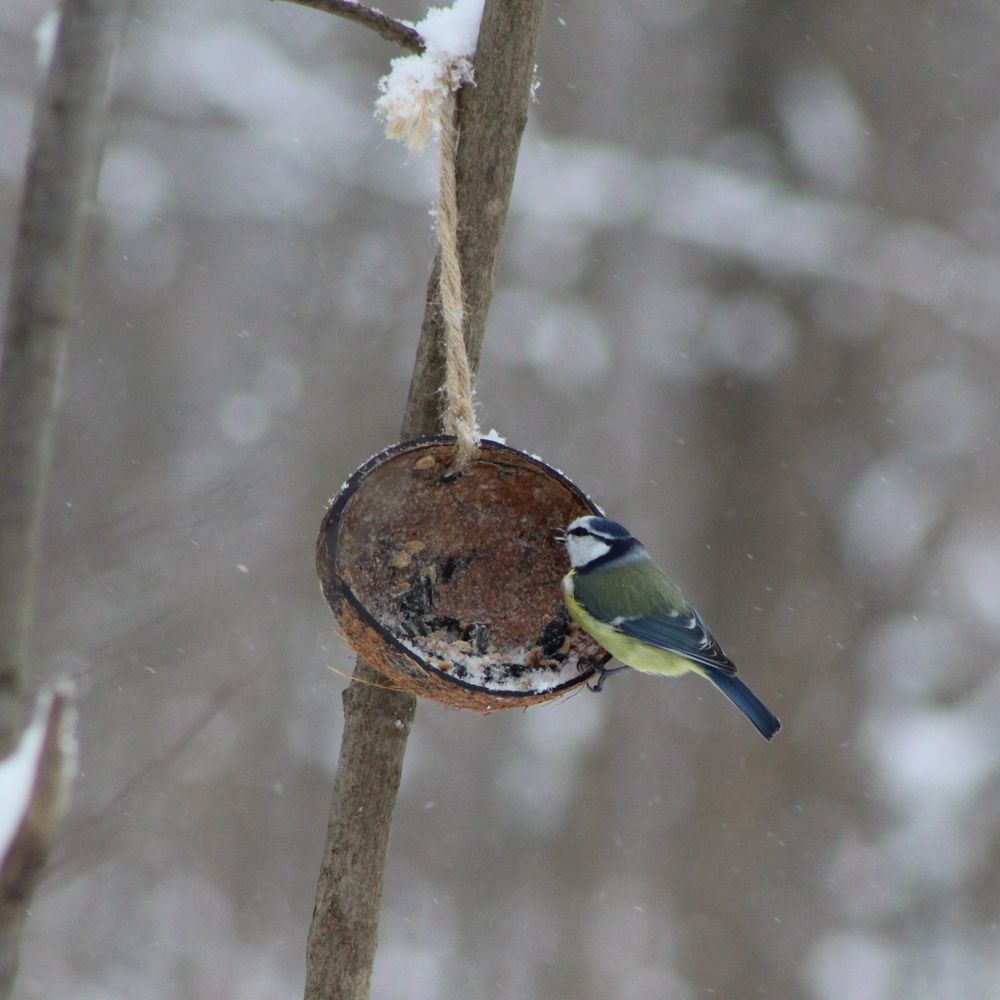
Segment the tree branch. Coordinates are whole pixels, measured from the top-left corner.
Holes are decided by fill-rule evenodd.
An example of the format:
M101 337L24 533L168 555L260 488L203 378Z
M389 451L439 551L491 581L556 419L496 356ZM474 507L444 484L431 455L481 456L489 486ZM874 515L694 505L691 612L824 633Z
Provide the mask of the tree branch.
M343 695L345 721L327 835L307 947L307 974L304 1000L367 1000L375 952L390 828L408 736L414 716L416 700L413 695L384 689L385 680L369 665L359 659L352 682Z
M11 995L17 964L23 916L45 867L68 802L69 789L76 772L77 750L75 715L69 685L43 689L39 696L34 719L22 736L20 746L2 764L6 772L4 809L18 808L22 808L12 840L1 849L3 863L0 872L0 968L0 995L5 999ZM18 795L22 789L25 795L22 801Z
M474 371L478 368L501 244L534 75L536 47L544 0L510 0L506 3L486 2L474 64L475 86L464 87L458 94L460 140L456 168L459 214L459 242L465 313L465 336L468 358ZM439 390L444 378L444 331L438 295L438 270L436 261L427 289L427 303L403 425L403 439L440 428L443 399Z
M104 96L112 55L124 27L127 4L122 0L64 0L48 81L36 107L13 265L0 380L0 584L0 756L6 753L19 734L20 700L25 690L35 577L46 488L50 469L59 375L69 334L77 315L76 285L82 254L85 229L93 205L103 143Z
M386 40L397 44L413 53L422 53L425 47L422 37L410 24L391 18L380 11L349 0L289 0L291 2L320 11L337 15L352 20L373 30Z
M365 1000L368 996L375 950L390 825L415 706L414 696L372 685L385 682L371 666L359 660L350 687L344 692L345 722L329 824L307 952L306 1000ZM467 305L466 339L472 368L478 365L496 264L533 77L535 52L544 0L486 0L474 64L476 86L463 88L459 96L457 177L462 275ZM441 430L438 390L443 380L443 332L436 278L432 278L402 430L403 438Z
M0 380L0 591L0 757L10 752L21 730L21 704L29 683L29 647L45 499L51 465L60 374L69 336L78 314L76 287L83 254L85 232L95 198L103 142L105 94L112 58L124 29L128 8L127 0L64 0L49 75L36 107L13 265ZM0 996L9 996L16 972L17 940L30 900L33 879L22 883L23 892L5 897L0 908ZM47 841L33 857L31 869L34 874L47 857Z

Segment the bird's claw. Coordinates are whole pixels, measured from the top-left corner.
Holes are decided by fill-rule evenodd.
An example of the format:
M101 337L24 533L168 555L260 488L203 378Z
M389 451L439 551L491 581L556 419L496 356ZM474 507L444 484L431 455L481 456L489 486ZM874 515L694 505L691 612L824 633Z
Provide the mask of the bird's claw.
M586 683L587 688L594 693L602 693L606 679L610 675L618 672L627 669L627 665L622 665L617 667L609 668L594 660L590 660L585 664L598 674L598 678L596 684L591 684L589 680Z

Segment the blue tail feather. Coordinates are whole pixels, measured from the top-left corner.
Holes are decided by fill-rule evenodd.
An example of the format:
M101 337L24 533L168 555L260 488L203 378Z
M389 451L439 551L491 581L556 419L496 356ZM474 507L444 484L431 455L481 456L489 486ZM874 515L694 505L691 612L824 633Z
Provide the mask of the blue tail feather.
M726 674L719 670L710 669L706 672L709 679L746 717L767 740L771 740L780 728L780 721L756 696L745 683L736 676Z

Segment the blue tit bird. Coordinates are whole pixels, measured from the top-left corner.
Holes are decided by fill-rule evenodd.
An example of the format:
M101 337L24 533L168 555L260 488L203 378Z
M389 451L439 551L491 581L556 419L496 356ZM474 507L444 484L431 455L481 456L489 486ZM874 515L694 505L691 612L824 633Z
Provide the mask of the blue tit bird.
M673 676L691 671L710 680L769 741L781 727L778 719L736 675L736 669L696 611L676 586L667 580L640 543L622 525L602 517L583 516L569 524L564 537L572 569L562 580L564 600L571 618L626 667L597 667L600 677L593 690L600 691L608 674L630 667L643 672Z

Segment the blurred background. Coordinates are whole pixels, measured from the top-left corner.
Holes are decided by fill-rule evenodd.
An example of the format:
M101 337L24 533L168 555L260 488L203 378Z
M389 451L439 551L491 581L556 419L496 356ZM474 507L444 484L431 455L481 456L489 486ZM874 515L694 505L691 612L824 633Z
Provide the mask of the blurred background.
M850 0L840 3L680 0L549 3L538 62L540 85L525 140L478 386L481 423L564 470L640 538L695 602L745 676L785 723L769 746L705 683L627 675L553 705L486 718L420 703L395 819L373 996L381 1000L770 997L792 1000L926 1000L995 996L1000 982L1000 499L1000 8L991 0ZM312 544L327 502L349 472L398 435L432 253L433 154L419 160L385 139L371 112L378 80L397 51L360 27L301 8L256 0L136 2L119 63L81 326L73 345L50 508L36 654L44 674L79 678L83 769L57 858L31 909L18 998L267 998L302 995L305 943L341 730L340 696L353 665L315 583ZM33 98L40 81L33 34L49 3L24 0L0 8L0 265L6 287ZM424 8L399 0L388 12L419 19Z

